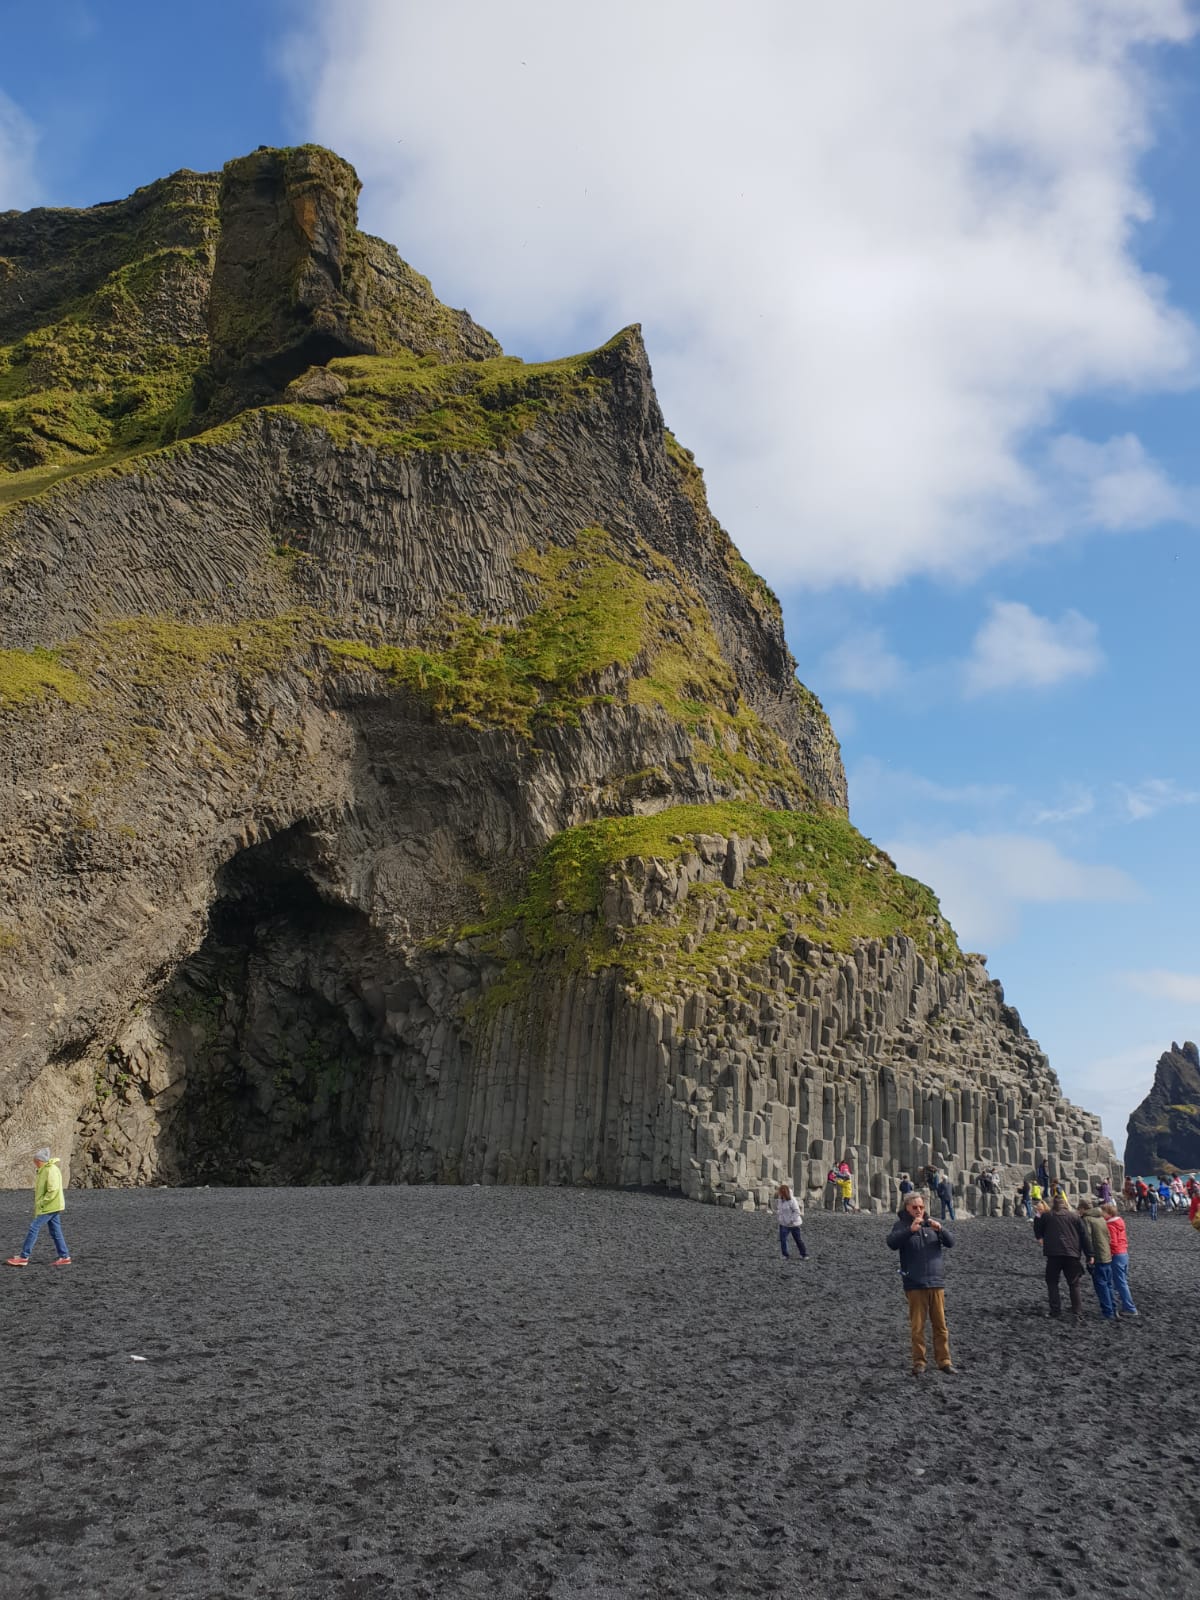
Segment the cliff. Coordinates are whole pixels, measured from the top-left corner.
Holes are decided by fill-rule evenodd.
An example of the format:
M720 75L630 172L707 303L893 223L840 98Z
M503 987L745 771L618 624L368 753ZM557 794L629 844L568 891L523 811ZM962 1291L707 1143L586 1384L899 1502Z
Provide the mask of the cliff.
M1125 1166L1130 1173L1152 1176L1170 1167L1189 1172L1200 1171L1200 1055L1194 1042L1188 1041L1181 1046L1176 1042L1159 1058L1151 1091L1128 1119Z
M1025 1167L1045 1153L1083 1177L1116 1169L1095 1120L1061 1100L1053 1073L975 957L962 956L933 899L850 826L838 745L819 702L796 680L776 601L708 511L700 469L664 427L639 331L626 329L598 351L539 365L512 359L384 244L357 232L354 172L326 150L260 151L215 175L177 174L109 207L0 216L0 841L0 1176L23 1179L28 1143L50 1136L74 1152L74 1182L380 1179L663 1184L693 1196L752 1205L782 1176L818 1188L828 1156L854 1146L864 1194L890 1205L898 1169L936 1155L966 1187L981 1162Z

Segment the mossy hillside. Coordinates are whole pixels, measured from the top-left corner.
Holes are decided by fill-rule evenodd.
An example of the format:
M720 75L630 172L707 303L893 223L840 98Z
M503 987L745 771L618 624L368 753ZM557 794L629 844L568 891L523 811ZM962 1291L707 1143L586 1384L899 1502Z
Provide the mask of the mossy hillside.
M576 725L586 708L599 702L639 704L662 710L694 736L693 755L728 786L743 793L786 795L803 804L805 791L784 744L740 699L735 679L721 653L706 607L670 562L647 547L619 545L602 529L585 529L571 546L525 552L518 563L529 581L533 610L515 624L491 623L458 612L447 618L438 648L403 647L357 640L325 640L330 656L342 665L379 672L424 698L436 716L476 728L501 727L532 741L546 725Z
M87 682L61 660L60 652L41 649L30 651L0 650L0 707L33 706L49 697L74 705L86 703L89 693Z
M499 450L550 412L589 403L608 387L607 381L590 369L596 352L549 363L526 364L514 356L443 364L434 357L403 353L386 357L344 357L328 362L328 368L348 382L348 392L337 407L291 403L269 408L327 432L342 446L355 442L391 454L431 451L475 452Z
M603 819L562 831L543 850L518 894L495 905L483 923L454 935L476 937L484 950L505 960L505 974L489 992L488 1007L521 997L537 973L556 966L589 972L616 969L635 992L666 997L694 988L719 986L722 971L740 972L764 960L785 934L844 953L858 940L907 935L946 966L962 962L953 932L941 917L933 891L903 874L838 812L779 812L751 803L731 801L716 805L672 807L655 815ZM673 915L615 930L605 926L601 912L606 885L633 858L676 861L695 849L696 835L766 839L771 860L748 868L737 890L710 883L695 884ZM511 957L513 928L520 928L523 955ZM714 899L720 911L716 926L708 929Z
M199 322L181 338L178 306L194 303L209 269L205 251L167 247L114 270L93 291L67 306L56 321L0 348L0 471L13 472L68 466L85 458L125 453L151 447L175 435L186 418L194 376L205 354Z

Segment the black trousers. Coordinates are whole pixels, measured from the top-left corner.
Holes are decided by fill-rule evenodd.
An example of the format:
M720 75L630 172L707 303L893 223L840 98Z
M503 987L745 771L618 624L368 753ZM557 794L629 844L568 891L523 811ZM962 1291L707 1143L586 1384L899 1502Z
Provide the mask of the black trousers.
M1060 1316L1062 1311L1059 1283L1060 1274L1066 1278L1072 1314L1078 1318L1082 1313L1080 1283L1083 1273L1083 1265L1080 1258L1067 1256L1048 1256L1046 1260L1045 1274L1048 1290L1050 1312L1051 1316Z

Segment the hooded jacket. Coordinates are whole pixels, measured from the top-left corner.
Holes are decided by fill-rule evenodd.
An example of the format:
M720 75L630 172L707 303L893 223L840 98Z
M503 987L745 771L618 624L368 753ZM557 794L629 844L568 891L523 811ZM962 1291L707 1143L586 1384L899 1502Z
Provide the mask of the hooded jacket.
M926 1217L918 1231L912 1231L910 1214L905 1213L894 1224L886 1240L888 1248L899 1251L902 1283L904 1290L943 1289L945 1285L944 1250L953 1246L953 1237L944 1224L936 1230Z
M780 1227L789 1228L802 1226L804 1218L802 1207L794 1196L788 1199L779 1198L777 1202L777 1220Z
M59 1158L53 1158L38 1168L35 1180L35 1216L40 1216L65 1211L65 1202L61 1172L59 1166Z

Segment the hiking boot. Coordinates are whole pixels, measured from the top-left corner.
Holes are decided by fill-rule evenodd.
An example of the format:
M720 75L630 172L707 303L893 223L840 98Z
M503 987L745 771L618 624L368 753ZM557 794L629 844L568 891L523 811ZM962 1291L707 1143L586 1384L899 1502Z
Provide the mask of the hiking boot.
M16 1267L24 1267L28 1265L28 1257L16 1256L8 1258L5 1264Z
M919 1378L925 1375L926 1369L924 1365L914 1365L912 1368L912 1375Z
M939 1370L945 1373L953 1374L956 1370L950 1362L939 1364Z
M54 1266L64 1266L72 1264L72 1258L68 1255L56 1258L53 1263Z

